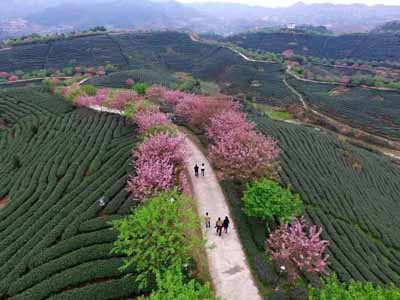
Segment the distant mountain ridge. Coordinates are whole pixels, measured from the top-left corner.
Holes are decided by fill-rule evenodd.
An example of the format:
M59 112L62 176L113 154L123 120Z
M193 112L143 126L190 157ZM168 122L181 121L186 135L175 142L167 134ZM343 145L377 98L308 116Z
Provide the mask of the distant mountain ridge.
M188 30L201 33L210 32L221 34L230 34L271 26L280 26L292 23L318 26L322 25L337 33L367 32L384 23L400 19L400 6L387 6L383 5L369 6L361 4L344 5L326 4L317 4L307 5L300 2L290 7L278 8L271 8L241 4L217 3L194 3L184 4L175 0L55 0L51 1L47 0L11 0L6 2L0 2L0 24L3 20L21 18L29 23L21 32L39 28L44 33L48 32L78 30L99 25L103 25L111 28L128 29L159 29ZM0 26L0 31L7 31L7 25Z

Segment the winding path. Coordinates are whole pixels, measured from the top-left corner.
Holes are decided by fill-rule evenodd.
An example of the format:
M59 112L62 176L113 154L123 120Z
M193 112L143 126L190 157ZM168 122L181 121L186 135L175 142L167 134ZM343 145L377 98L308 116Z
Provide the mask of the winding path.
M229 212L229 206L220 186L218 180L207 159L198 147L187 137L185 138L188 152L188 158L186 162L186 166L189 172L194 192L194 197L197 202L198 211L201 216L204 216L205 212L209 212L211 219L211 228L209 231L202 227L203 234L207 240L207 246L206 250L209 263L211 277L216 291L217 296L224 300L261 300L261 297L253 279L243 250L231 216ZM228 216L231 222L228 234L221 237L217 236L214 227L215 222L218 217L224 218ZM196 163L200 165L204 162L206 170L206 176L198 178L194 176L193 168Z
M216 175L206 157L195 143L182 133L186 145L187 151L186 167L188 171L193 188L194 198L197 203L198 212L200 216L204 216L205 212L209 212L211 219L211 229L207 230L202 225L202 232L207 241L206 251L209 264L210 272L216 294L222 300L262 300L253 278L243 249L237 233L235 230L235 225L229 211L229 207ZM228 216L230 220L229 233L219 237L213 227L218 217L224 218ZM195 177L193 168L196 164L200 165L205 163L206 177ZM112 113L122 115L121 111L99 106L92 106L89 108L99 111Z

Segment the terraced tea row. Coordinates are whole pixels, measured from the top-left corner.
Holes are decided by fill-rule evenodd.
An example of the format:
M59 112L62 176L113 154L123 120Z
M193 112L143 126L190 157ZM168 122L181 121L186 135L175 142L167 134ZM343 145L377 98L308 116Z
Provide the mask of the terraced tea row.
M306 83L292 78L288 81L296 90L302 94L307 102L316 109L329 115L351 126L365 131L392 139L400 139L400 92L394 92L374 90L363 88L340 88L329 85L313 83Z
M132 278L124 276L130 271L120 272L118 267L122 265L122 257L110 254L116 235L110 228L108 221L128 212L133 205L133 201L125 190L127 175L131 171L130 154L136 140L135 129L130 126L126 127L122 118L115 115L94 112L83 108L75 109L58 98L34 89L6 90L0 93L0 121L8 125L0 129L0 198L6 200L6 206L0 210L0 298L15 299L117 299L140 294Z
M323 238L330 241L329 251L330 255L331 269L338 273L340 279L345 280L354 279L388 284L392 282L400 286L400 235L397 229L397 213L400 209L398 199L400 192L400 169L389 160L369 152L341 143L332 134L318 132L310 128L273 121L260 117L253 117L261 131L277 138L282 149L281 160L282 167L281 176L284 183L292 187L294 191L300 194L305 204L305 210L309 218L316 224L324 228Z
M194 78L217 82L224 92L233 94L238 93L249 94L249 97L255 97L261 101L271 103L286 104L297 103L297 98L286 87L282 82L283 70L279 64L254 64L246 61L237 54L226 48L196 42L190 39L188 35L174 32L152 33L142 33L99 35L51 42L47 44L39 44L14 47L0 52L0 71L13 72L17 70L30 71L44 68L59 69L78 66L100 66L111 64L118 66L121 71L134 70L132 76L150 82L168 84L172 79L162 79L160 74L167 74L173 72L183 72L190 73ZM121 86L121 76L129 75L123 72L108 76L100 80L99 84L109 86Z

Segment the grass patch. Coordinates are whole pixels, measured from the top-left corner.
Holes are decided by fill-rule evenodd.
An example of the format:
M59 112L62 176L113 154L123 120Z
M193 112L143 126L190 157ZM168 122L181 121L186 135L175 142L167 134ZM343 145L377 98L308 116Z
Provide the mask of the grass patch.
M290 120L294 118L293 114L289 112L285 111L272 111L269 115L272 119L277 120Z

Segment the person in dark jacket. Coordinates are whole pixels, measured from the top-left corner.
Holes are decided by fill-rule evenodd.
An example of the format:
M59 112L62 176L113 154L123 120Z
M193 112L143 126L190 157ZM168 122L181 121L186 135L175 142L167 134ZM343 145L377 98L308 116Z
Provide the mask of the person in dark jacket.
M230 221L228 217L226 216L223 222L223 224L224 232L227 234L228 233L228 229Z
M195 176L198 177L199 175L199 166L197 164L194 166Z

